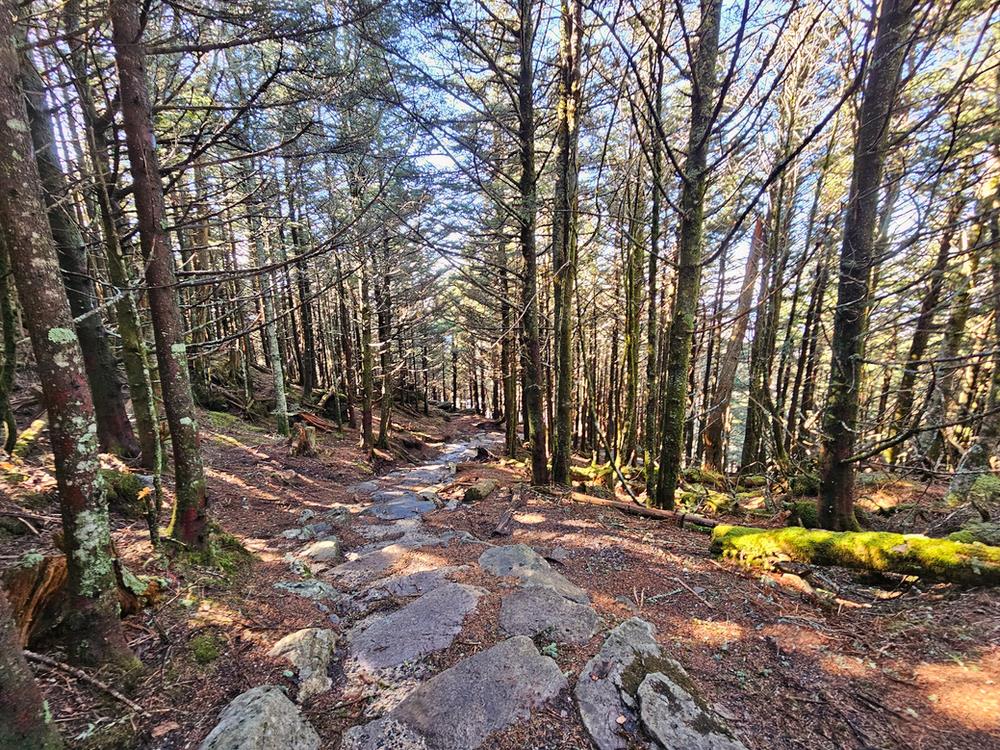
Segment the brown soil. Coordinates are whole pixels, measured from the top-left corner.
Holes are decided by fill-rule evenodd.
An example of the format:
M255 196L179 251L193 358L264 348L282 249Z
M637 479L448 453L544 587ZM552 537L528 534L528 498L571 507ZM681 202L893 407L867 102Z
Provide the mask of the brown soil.
M511 499L511 487L526 478L521 463L493 462L461 464L448 497L482 477L496 478L502 486L484 501L425 516L426 525L466 531L492 543L527 543L545 555L559 546L552 565L589 592L607 627L636 614L656 624L659 640L687 669L698 686L751 748L1000 748L1000 608L996 592L825 569L820 585L840 592L833 604L823 604L794 588L794 578L748 572L712 559L704 533L526 490L510 538L490 537ZM129 714L127 707L69 675L35 664L40 683L70 747L196 748L229 700L254 685L278 683L294 695L295 683L266 652L279 637L304 626L336 627L312 602L272 588L277 581L294 579L283 556L304 543L280 536L308 509L321 513L336 503L355 503L349 487L396 464L431 459L440 440L475 431L476 417L428 418L404 416L392 451L377 457L375 467L362 460L355 431L320 435L317 458L290 458L285 442L258 428L208 415L204 438L213 516L255 556L230 572L173 563L151 553L141 520L115 519L117 547L134 572L161 575L169 584L156 607L124 620L133 647L148 669L143 678L126 692L152 716L148 720ZM587 748L588 741L568 695L486 745L492 748ZM430 660L435 672L497 642L500 598L514 587L476 570L455 577L489 589L453 646ZM363 720L367 699L338 679L333 690L308 702L303 710L330 748L337 748L342 729ZM40 521L37 535L0 536L0 564L9 564L27 549L49 550L56 523ZM933 503L940 497L939 489L889 484L866 490L879 505ZM572 682L603 638L577 646L559 646L556 660ZM474 562L481 545L454 545L420 551L450 565ZM353 519L334 530L347 549L365 543ZM36 500L32 512L45 517L57 513L51 504ZM44 489L44 473L35 459L28 474ZM7 483L3 506L24 492ZM94 676L114 683L115 676L97 672Z

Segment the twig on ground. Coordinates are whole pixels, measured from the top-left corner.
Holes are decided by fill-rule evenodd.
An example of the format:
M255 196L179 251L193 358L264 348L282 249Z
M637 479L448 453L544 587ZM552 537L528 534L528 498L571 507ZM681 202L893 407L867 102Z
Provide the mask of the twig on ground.
M85 673L81 670L47 656L24 649L24 655L28 659L62 671L98 688L146 718L150 717L149 713L142 707L106 683Z

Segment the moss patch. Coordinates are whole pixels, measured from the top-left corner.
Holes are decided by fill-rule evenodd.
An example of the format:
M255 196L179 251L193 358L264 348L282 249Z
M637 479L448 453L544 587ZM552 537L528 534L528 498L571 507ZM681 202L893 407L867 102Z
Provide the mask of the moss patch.
M817 505L814 501L804 500L806 501L795 501L787 505L791 512L788 521L788 526L800 526L809 529L819 528L819 517Z
M202 634L192 638L188 644L188 649L194 661L201 665L207 665L219 658L221 654L221 648L216 636L209 634Z
M128 518L144 518L146 510L146 498L150 495L152 490L145 485L139 476L128 471L123 471L102 468L99 472L106 489L109 509Z

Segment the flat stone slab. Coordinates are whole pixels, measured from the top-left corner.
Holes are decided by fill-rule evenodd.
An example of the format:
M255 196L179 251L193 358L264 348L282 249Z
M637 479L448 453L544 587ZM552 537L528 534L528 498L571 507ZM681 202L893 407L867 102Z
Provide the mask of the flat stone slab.
M365 512L384 520L396 520L417 517L425 513L435 510L437 507L435 503L412 492L401 490L381 490L372 496L373 503Z
M425 750L474 750L482 746L488 736L529 718L532 710L553 699L568 685L555 661L539 653L531 639L518 635L464 660L427 681L411 693L385 717L363 726L351 728L344 736L341 750Z
M332 682L327 672L337 638L332 630L317 628L306 628L292 633L279 640L269 652L270 656L283 658L298 670L299 682L298 701L302 702L315 695L328 691L332 687Z
M274 588L316 601L337 601L343 594L328 583L314 579L298 581L282 581L274 584Z
M486 592L479 588L456 583L449 583L436 588L402 608L386 615L374 615L358 625L348 633L347 637L352 658L361 669L368 671L394 667L448 647L459 633L465 616L475 608L478 598Z
M465 569L467 566L446 566L439 568L391 576L376 583L377 587L383 589L392 596L403 597L410 597L422 595L451 582L447 575Z
M391 544L378 550L368 553L330 569L329 573L347 585L353 587L363 585L383 576L393 566L400 561L410 552L409 548Z
M583 668L576 683L575 697L582 721L598 750L623 750L636 747L689 748L693 750L746 750L698 693L697 688L679 663L665 655L654 637L655 631L653 624L639 618L632 618L623 622L610 632L601 649ZM654 745L642 738L642 728L658 742Z
M521 544L496 547L486 550L479 558L480 566L497 576L510 576L518 578L522 586L549 588L566 598L581 604L589 604L589 596L580 588L573 584L561 574L554 570L546 560L529 546Z
M314 750L320 749L320 738L313 728L300 714L297 708L278 687L266 685L253 688L236 697L222 712L218 723L200 746L200 750Z
M523 635L531 637L542 635L556 642L582 643L588 641L597 630L598 616L592 607L566 598L550 588L528 587L519 590L505 597L502 601L499 619L501 630L508 635Z
M329 562L335 560L340 556L341 550L339 541L335 538L328 538L323 540L314 542L296 553L297 557L315 562Z

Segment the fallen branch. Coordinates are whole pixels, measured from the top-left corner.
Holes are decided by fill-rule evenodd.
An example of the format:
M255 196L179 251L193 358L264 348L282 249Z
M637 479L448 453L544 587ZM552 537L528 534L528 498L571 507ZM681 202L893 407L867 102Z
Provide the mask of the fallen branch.
M838 532L791 527L776 529L763 529L719 524L713 529L711 548L715 554L740 561L745 564L773 568L778 562L790 560L798 562L918 576L927 579L974 585L1000 585L1000 548L979 544L969 544L917 535L907 535L884 532Z
M141 715L146 718L151 718L150 714L142 707L106 683L85 673L81 670L47 656L25 649L23 653L27 659L58 669L100 689Z
M713 528L719 525L719 521L690 513L652 508L636 504L599 498L574 491L565 496L577 503L615 508L627 513L653 519L674 521L681 527L686 523Z
M493 536L510 536L512 532L514 515L518 510L526 505L523 493L518 490L514 494L507 509L502 513L498 522L491 534Z

